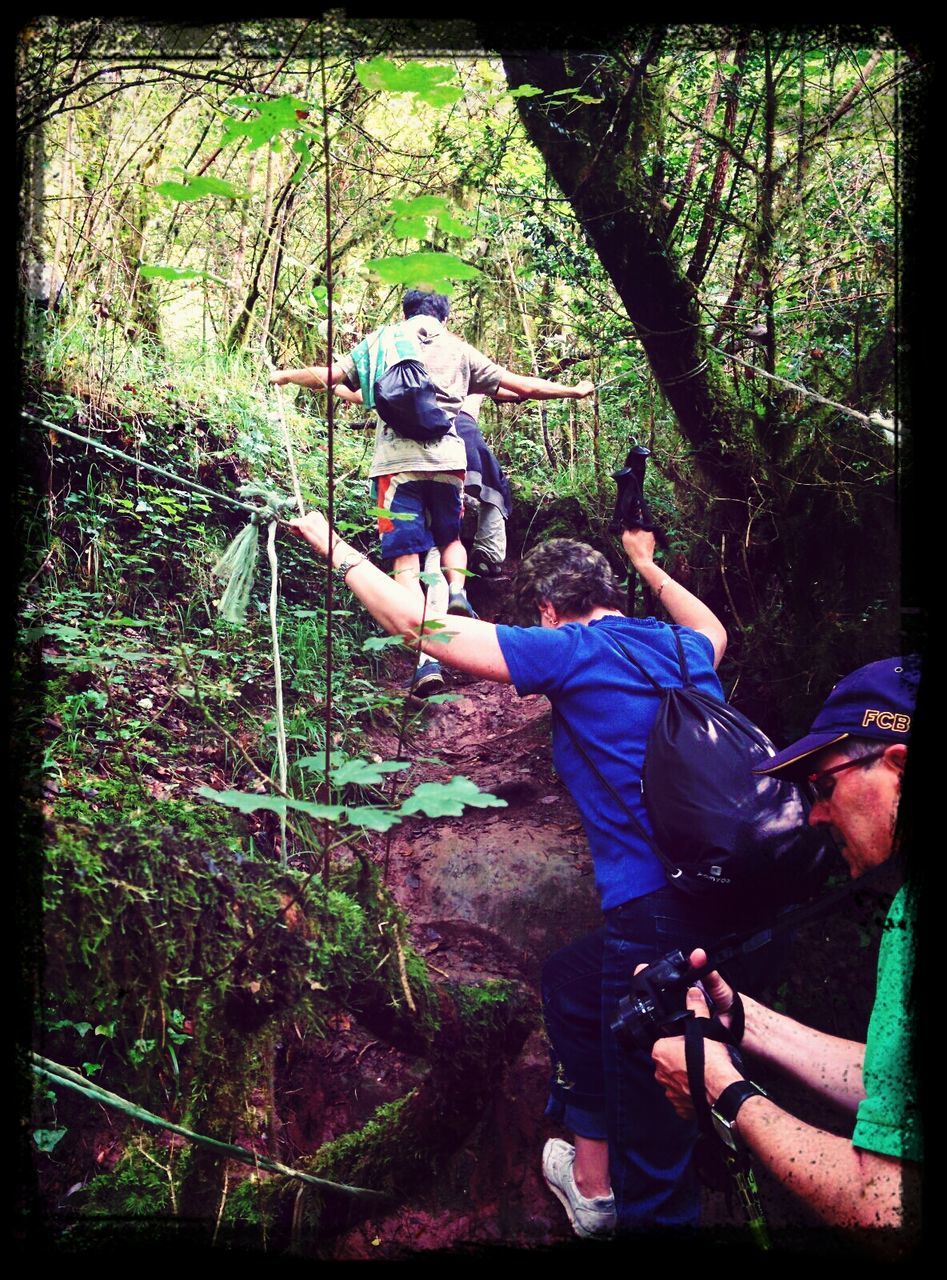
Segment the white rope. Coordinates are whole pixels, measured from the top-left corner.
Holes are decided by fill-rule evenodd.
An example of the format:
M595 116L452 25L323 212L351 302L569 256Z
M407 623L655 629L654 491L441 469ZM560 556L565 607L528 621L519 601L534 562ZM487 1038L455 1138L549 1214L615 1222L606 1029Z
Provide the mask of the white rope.
M278 640L277 617L278 591L278 566L275 546L276 520L268 524L267 551L271 574L271 584L269 608L273 654L277 751L277 779L282 794L287 795L288 758L283 699L281 658ZM280 865L285 867L287 862L287 851L286 847L287 823L285 808L280 814Z

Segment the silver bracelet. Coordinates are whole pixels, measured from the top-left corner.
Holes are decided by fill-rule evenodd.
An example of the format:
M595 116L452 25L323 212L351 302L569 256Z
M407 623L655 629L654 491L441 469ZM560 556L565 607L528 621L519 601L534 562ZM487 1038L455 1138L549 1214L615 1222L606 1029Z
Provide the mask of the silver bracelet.
M346 557L338 566L334 566L334 572L338 577L342 584L346 586L346 574L359 564L367 560L368 556L356 552L354 557Z

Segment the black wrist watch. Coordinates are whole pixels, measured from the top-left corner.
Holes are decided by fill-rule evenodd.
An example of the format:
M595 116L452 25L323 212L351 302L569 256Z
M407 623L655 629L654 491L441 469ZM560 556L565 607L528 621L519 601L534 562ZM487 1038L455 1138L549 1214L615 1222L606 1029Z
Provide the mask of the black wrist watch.
M738 1143L735 1125L738 1112L743 1103L750 1097L756 1095L763 1097L769 1097L763 1089L750 1080L741 1079L732 1083L724 1089L710 1108L715 1131L723 1143L732 1150L738 1150Z

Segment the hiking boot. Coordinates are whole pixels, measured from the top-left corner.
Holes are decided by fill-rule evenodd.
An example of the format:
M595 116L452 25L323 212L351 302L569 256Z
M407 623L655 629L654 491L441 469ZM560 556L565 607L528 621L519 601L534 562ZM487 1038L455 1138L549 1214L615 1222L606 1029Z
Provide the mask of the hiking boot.
M502 575L502 565L484 553L474 553L470 563L471 570L485 578L494 578Z
M477 620L478 616L471 605L464 590L450 593L447 612L449 615L464 616Z
M614 1234L617 1219L614 1196L590 1198L583 1196L576 1185L573 1172L573 1166L575 1154L574 1147L560 1139L549 1139L543 1149L542 1166L543 1177L548 1187L560 1201L565 1209L573 1230L577 1236L585 1238L606 1238Z
M409 692L414 696L420 698L426 698L444 691L445 683L442 672L441 664L437 660L432 660L419 665L413 675L409 687Z

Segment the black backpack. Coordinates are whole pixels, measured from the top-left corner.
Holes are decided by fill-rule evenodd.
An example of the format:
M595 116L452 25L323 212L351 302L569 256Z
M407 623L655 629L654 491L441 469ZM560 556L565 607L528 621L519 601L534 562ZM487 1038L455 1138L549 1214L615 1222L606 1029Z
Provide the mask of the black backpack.
M427 444L440 440L452 425L452 419L436 401L436 391L420 355L417 342L398 325L383 328L379 335L384 371L376 378L373 389L374 406L385 424L399 435Z
M822 829L808 827L809 798L802 788L784 779L752 773L752 769L777 752L763 731L728 704L717 701L692 686L680 636L674 631L683 687L663 687L619 641L621 652L636 666L660 697L660 706L647 740L641 788L654 836L650 837L617 790L604 778L561 713L556 713L580 754L661 861L671 884L687 895L723 907L780 907L805 900L821 886L832 869L831 842Z

